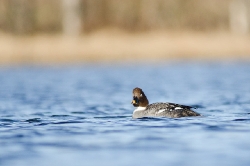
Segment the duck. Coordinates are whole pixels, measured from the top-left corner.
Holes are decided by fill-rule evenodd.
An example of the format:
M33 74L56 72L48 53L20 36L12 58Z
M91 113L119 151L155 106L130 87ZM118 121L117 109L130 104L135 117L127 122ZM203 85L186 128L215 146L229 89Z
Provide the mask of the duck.
M193 107L184 105L166 102L160 102L149 104L149 102L145 94L141 88L136 87L136 88L133 89L133 99L131 103L136 108L134 111L132 116L134 119L146 117L160 117L177 118L184 117L201 116L200 114L192 110Z

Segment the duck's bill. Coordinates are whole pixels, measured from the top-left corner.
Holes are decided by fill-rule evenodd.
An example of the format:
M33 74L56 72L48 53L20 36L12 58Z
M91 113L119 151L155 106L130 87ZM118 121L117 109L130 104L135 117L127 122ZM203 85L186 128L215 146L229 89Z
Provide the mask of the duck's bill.
M138 107L139 105L137 101L136 100L132 100L131 103L131 105L132 103L134 107Z
M137 103L134 99L133 101L132 99L131 104L136 104Z

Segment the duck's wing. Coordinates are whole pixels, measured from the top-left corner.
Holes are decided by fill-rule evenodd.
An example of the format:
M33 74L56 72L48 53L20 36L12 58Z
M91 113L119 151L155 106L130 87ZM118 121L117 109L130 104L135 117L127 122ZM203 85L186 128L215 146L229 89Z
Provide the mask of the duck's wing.
M191 108L196 109L195 107L183 105L174 103L167 103L171 108L176 109L177 108L178 109L182 108L180 109L193 109Z
M193 116L197 116L201 115L197 113L190 109L192 108L191 106L187 106L173 103L154 103L149 105L148 105L146 109L146 114L152 116L159 116L174 117L178 117Z

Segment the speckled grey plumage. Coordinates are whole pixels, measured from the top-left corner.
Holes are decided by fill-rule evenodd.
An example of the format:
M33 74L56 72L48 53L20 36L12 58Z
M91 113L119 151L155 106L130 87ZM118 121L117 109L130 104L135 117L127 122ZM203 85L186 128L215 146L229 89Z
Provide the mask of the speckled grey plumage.
M172 103L157 103L149 104L149 102L145 94L141 88L136 87L136 88L133 89L133 99L131 103L136 109L133 113L133 118L152 117L166 117L175 118L193 116L200 116L200 114L195 112L192 110L190 109L193 107L178 104Z
M152 117L164 117L175 118L193 116L200 116L200 114L195 112L192 110L190 109L193 107L187 106L171 103L154 103L148 105L145 110L143 110L135 111L133 114L133 118Z

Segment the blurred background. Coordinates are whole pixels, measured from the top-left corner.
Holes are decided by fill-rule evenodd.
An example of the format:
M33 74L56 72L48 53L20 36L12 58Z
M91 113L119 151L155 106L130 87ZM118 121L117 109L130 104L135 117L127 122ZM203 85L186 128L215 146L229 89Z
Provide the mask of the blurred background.
M0 0L0 64L60 64L94 62L132 62L180 60L250 60L250 0L213 0L208 1L192 0L121 0L88 0Z

